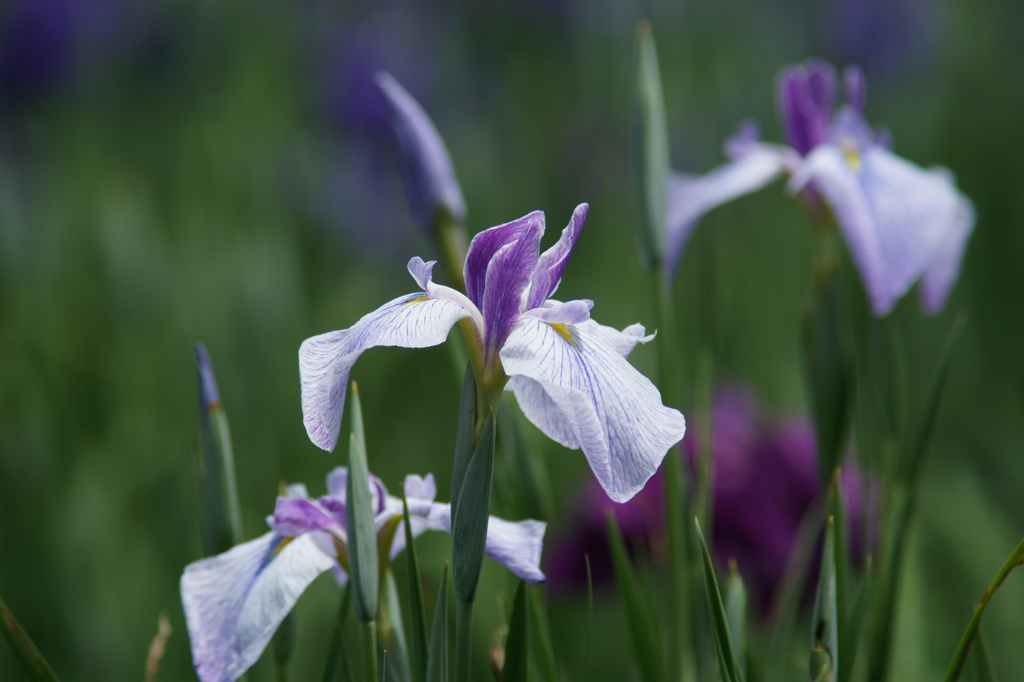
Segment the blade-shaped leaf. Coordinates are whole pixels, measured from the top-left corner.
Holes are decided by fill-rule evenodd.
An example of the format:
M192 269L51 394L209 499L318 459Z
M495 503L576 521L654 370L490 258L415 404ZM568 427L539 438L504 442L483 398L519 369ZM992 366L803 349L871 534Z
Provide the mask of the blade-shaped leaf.
M277 671L277 679L282 682L288 679L287 671L290 658L294 648L296 624L294 610L288 613L277 629L272 640L273 657Z
M201 455L197 462L199 483L203 549L206 556L212 556L226 551L242 541L242 527L234 469L232 443L225 410L221 402L212 367L205 347L200 342L195 345L197 360L201 441Z
M730 631L727 617L713 563L701 530L699 522L695 519L695 525L701 551L706 593L710 618L721 675L723 682L741 682L745 679Z
M740 663L741 669L745 671L746 624L747 596L745 586L735 561L731 560L729 564L729 576L726 587L725 604L726 616L729 628Z
M466 470L459 496L459 501L452 518L453 574L457 601L471 604L475 599L477 587L483 562L490 508L495 440L494 413L487 417L476 448Z
M874 574L873 557L869 554L865 559L863 570L863 577L855 595L849 613L846 639L839 642L844 655L840 662L850 661L848 670L852 671L864 630L865 620L869 604L873 596Z
M360 403L357 385L353 382L350 397L352 424L349 451L349 469L347 481L346 523L351 581L353 589L353 601L357 618L360 622L367 623L376 619L379 582L378 554L371 492L365 452Z
M381 636L381 643L385 652L384 679L391 682L411 682L412 678L408 643L403 622L401 605L398 596L397 586L393 572L390 568L384 572L383 600L382 617L377 623Z
M28 635L16 619L2 599L0 599L0 630L28 678L32 682L57 682L57 678L50 666Z
M410 644L411 660L414 681L424 680L428 653L428 645L425 610L420 579L419 566L406 499L403 494L404 529L406 542L406 554L409 589Z
M529 676L529 628L528 601L526 597L526 582L520 579L514 600L508 631L506 643L504 664L501 675L501 682L528 682Z
M811 679L832 679L839 668L839 618L837 608L837 586L835 552L835 519L830 516L827 523L822 558L821 568L811 624L811 649L809 665Z
M541 596L542 586L527 586L527 598L530 604L528 610L530 621L529 634L533 676L540 682L556 682L558 678L555 658L545 600Z
M637 50L636 108L634 128L634 166L638 191L640 215L638 239L642 263L649 269L657 268L665 257L667 222L668 186L670 169L668 130L655 42L648 21L640 21L636 28Z
M843 655L837 662L838 680L845 682L851 678L853 659L849 656L851 635L848 623L848 614L847 597L848 593L847 580L849 565L845 511L840 483L841 471L838 466L833 473L829 491L829 513L833 535L832 549L833 553L832 559L836 585L835 606L835 620L837 631L837 651L842 651Z
M351 608L352 598L351 581L344 589L335 623L327 658L321 678L322 682L333 682L337 679L339 667L343 670L346 682L352 679L348 667L348 663L344 648L344 631L349 609Z
M664 646L655 623L652 606L646 601L637 576L631 564L621 533L614 515L609 511L607 517L609 544L617 583L623 598L631 640L633 644L634 656L642 678L646 682L666 682L668 677Z
M454 520L457 511L462 485L464 479L475 449L474 440L477 415L477 389L476 380L471 366L467 366L464 377L459 409L451 488L451 515Z
M426 682L448 682L449 678L448 607L448 577L449 565L446 561L435 604L426 674Z
M816 286L812 305L805 318L803 334L804 342L804 360L818 445L820 471L823 482L826 482L839 462L842 452L849 420L850 404L851 373L843 313L841 285L838 275L832 274L819 279Z

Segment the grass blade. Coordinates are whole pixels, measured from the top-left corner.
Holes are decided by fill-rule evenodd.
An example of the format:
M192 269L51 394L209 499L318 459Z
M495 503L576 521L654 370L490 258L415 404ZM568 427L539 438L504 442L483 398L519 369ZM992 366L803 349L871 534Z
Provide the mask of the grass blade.
M526 597L526 583L520 579L516 593L509 623L508 634L506 642L504 664L501 675L501 682L528 682L529 676L529 603Z
M702 559L709 613L721 675L723 682L743 682L745 678L730 631L728 621L712 559L708 550L699 522L695 519L696 532L702 554Z
M433 619L426 674L426 682L449 682L449 660L448 625L449 621L448 608L448 579L449 565L446 561L436 601Z
M0 599L0 629L12 651L25 672L30 682L57 682L57 678L52 669L28 635L18 622L2 599Z
M411 665L413 672L413 679L418 682L425 679L426 668L428 653L428 645L425 610L420 579L419 565L412 531L407 502L403 495L404 528L406 543L406 558L408 566L408 586L409 602Z
M344 641L343 636L348 613L351 607L352 597L351 582L344 589L335 623L327 658L321 680L323 682L333 682L337 679L340 662L346 682L351 680L351 675L347 668L347 658L344 651Z
M811 626L811 651L809 661L809 671L813 679L833 679L839 669L839 623L835 550L836 534L834 517L830 516L827 523L818 588L816 594Z

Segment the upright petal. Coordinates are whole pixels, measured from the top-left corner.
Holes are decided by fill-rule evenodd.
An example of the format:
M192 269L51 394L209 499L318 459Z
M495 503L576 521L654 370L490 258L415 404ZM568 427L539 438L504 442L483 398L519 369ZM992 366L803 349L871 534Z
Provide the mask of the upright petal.
M544 212L534 211L519 219L487 229L475 235L470 244L464 268L464 275L467 296L476 306L483 309L486 282L489 265L499 250L521 239L528 234L536 232L544 233Z
M780 113L788 143L801 155L805 155L826 139L828 125L834 106L837 88L837 80L834 69L828 63L812 57L803 64L785 67L778 76L777 95Z
M306 339L300 347L299 362L304 421L309 437L318 446L330 452L337 443L350 370L363 351L376 346L397 346L409 348L421 348L437 345L444 342L451 327L459 320L470 315L466 308L451 300L433 299L417 294L411 294L394 300L365 316L349 329L327 333Z
M920 290L922 305L927 313L936 314L943 308L949 293L957 280L967 243L975 225L975 211L972 202L965 196L954 188L957 199L957 212L932 260L928 263L922 276Z
M787 167L787 150L780 146L754 142L743 154L704 175L692 175L673 172L669 181L667 252L666 265L672 273L678 265L687 242L698 222L707 212L734 199L762 188L783 174Z
M792 179L790 190L797 190L809 182L827 202L843 233L860 272L875 315L887 315L897 301L922 274L927 264L931 262L960 209L956 192L945 178L921 168L876 145L860 149L830 143L821 145L808 156L805 163Z
M186 567L180 586L196 671L203 682L231 682L241 676L259 657L280 623L295 604L299 596L312 580L336 562L316 547L308 535L283 544L283 537L271 532L220 555L201 560Z
M439 210L446 210L459 222L464 220L466 211L465 204L446 146L430 119L415 99L388 73L377 72L375 79L388 104L391 122L397 144L400 169L410 209L420 228L429 232Z
M680 440L685 432L685 421L681 413L662 404L659 392L648 379L635 370L617 350L604 342L587 326L554 325L527 317L513 331L501 352L501 359L519 403L527 417L552 438L569 447L581 447L601 485L613 500L623 503L640 490L657 469L669 448ZM531 379L533 383L518 381L519 377ZM551 418L549 410L561 416Z
M558 242L540 256L530 280L530 286L524 310L530 310L539 307L555 292L581 232L589 210L588 204L582 203L576 207L568 225L563 231Z
M538 262L540 242L544 229L543 213L539 213L539 220L527 220L530 216L523 219L527 224L520 237L497 250L487 265L483 303L481 307L486 326L484 342L486 355L499 349L519 319L523 300L523 295Z

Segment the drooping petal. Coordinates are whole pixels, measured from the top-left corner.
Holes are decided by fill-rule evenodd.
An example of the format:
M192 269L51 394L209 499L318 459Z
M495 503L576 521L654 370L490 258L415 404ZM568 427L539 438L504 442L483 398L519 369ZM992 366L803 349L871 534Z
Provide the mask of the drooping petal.
M926 267L921 279L920 293L923 309L930 314L935 314L941 311L944 306L949 293L957 280L968 240L975 224L975 211L972 202L965 196L954 188L957 199L957 211L937 251Z
M540 255L530 281L530 286L524 310L529 310L540 307L555 292L581 232L589 210L588 204L582 203L576 207L568 225L562 232L557 243Z
M591 319L581 325L591 334L623 356L627 358L637 344L645 344L654 339L656 334L646 335L645 327L638 323L628 326L620 331L612 327L603 325Z
M271 532L255 540L242 544L223 554L198 561L186 567L180 586L196 671L203 682L229 682L237 679L257 660L279 625L308 585L335 562L316 547L310 536L302 536L282 545L284 538Z
M451 300L433 299L417 294L411 294L394 300L365 316L349 329L322 334L305 340L299 349L299 362L304 422L310 439L318 446L330 452L337 443L350 370L363 351L376 346L397 346L409 348L421 348L437 345L444 342L451 327L459 320L470 315L466 308Z
M605 343L585 325L573 326L554 325L526 317L511 334L501 352L503 366L508 376L532 379L533 383L516 382L513 386L518 401L527 417L554 439L569 447L581 447L601 485L613 500L623 503L640 490L657 469L669 448L684 436L685 421L681 413L662 404L660 394L653 384L628 363L616 349ZM548 417L543 413L555 409L565 421Z
M704 175L693 175L673 172L669 181L667 252L666 265L672 273L677 266L689 238L701 217L711 210L738 197L756 191L776 179L786 170L789 157L784 146L756 143L749 146L745 153Z
M465 204L448 151L440 135L430 119L415 99L391 76L384 72L377 72L375 79L387 102L399 152L398 157L402 177L410 209L419 227L429 232L439 210L447 210L456 221L463 222L466 211Z
M932 261L959 209L957 194L948 181L936 174L921 168L876 145L860 149L830 143L821 145L810 154L790 183L790 190L797 191L809 182L828 204L842 231L859 270L875 314L881 316L888 314L897 301L922 274L927 264Z

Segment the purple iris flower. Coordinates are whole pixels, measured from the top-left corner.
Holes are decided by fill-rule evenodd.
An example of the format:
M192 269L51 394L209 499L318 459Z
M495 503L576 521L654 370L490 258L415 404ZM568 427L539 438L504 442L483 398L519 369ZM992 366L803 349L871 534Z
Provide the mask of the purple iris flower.
M703 176L674 173L670 179L668 231L669 268L675 269L687 240L701 217L715 207L761 188L780 176L788 176L787 189L800 195L813 211L822 200L835 218L859 270L875 316L885 316L916 281L920 280L922 305L929 314L941 310L957 278L968 239L975 223L974 206L956 187L950 172L942 168L924 169L893 154L887 131L871 129L862 115L866 100L866 88L862 72L853 66L844 70L845 104L835 110L839 82L833 68L819 59L784 68L778 77L778 101L788 146L760 142L756 128L748 122L724 146L730 161Z
M454 323L460 322L478 383L484 391L512 390L527 417L548 436L569 448L581 448L598 480L614 501L630 499L656 471L667 450L685 435L684 415L663 405L657 388L625 359L637 343L650 341L642 325L634 324L620 332L590 320L591 300L560 302L549 298L556 290L587 216L588 205L580 204L556 244L542 254L538 252L546 221L540 210L477 234L470 245L464 268L466 294L431 281L433 263L414 258L408 264L409 272L424 291L399 297L367 315L350 328L306 339L299 350L302 403L306 430L314 444L331 451L337 443L350 369L363 351L375 346L428 347L443 343Z
M715 468L712 549L722 563L733 558L762 613L768 613L795 545L797 533L804 516L823 492L819 477L813 426L804 417L775 423L764 418L750 390L732 385L717 388L712 412L713 427L712 454ZM660 476L655 478L627 504L612 505L596 486L588 486L573 523L549 553L547 571L551 592L586 588L584 556L589 554L594 582L610 584L613 574L607 542L605 515L611 509L630 548L645 546L657 560L666 547L664 490ZM873 483L852 464L843 469L841 484L850 530L851 553L860 558L878 538L866 535L864 519L877 510L877 501L862 492ZM699 441L692 436L684 440L682 454L694 468Z
M290 612L307 585L329 568L341 588L347 583L348 556L345 513L347 469L339 466L326 477L329 494L312 500L302 484L289 486L284 497L278 497L274 514L266 518L272 531L219 555L187 565L181 580L181 591L197 674L203 682L233 682L255 663L285 616ZM535 584L546 580L539 567L546 523L533 520L510 522L492 516L489 520L485 553L524 580ZM425 476L407 475L404 486L414 537L429 529L451 532L450 505L435 502L436 488L432 474ZM389 495L383 483L371 473L370 480L379 554L391 560L405 548L405 541L402 499Z

